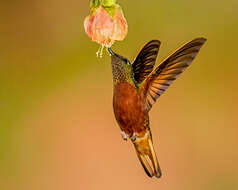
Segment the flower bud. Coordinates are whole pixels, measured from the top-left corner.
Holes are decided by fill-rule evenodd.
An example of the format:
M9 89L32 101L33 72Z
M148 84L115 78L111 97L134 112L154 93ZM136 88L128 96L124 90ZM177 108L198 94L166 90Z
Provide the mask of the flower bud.
M112 45L116 40L119 41L123 40L126 36L127 35L128 27L127 22L123 14L121 7L113 1L107 0L105 0L100 2L103 2L98 4L98 0L96 6L91 6L91 11L90 15L87 16L84 21L84 25L85 31L92 41L94 41L103 46L107 47L111 47ZM104 5L111 5L109 6L102 6Z

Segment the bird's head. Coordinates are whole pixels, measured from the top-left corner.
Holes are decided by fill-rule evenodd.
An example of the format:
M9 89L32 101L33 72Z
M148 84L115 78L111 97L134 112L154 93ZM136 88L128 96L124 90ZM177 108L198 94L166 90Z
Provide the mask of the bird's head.
M113 77L115 83L120 82L128 82L134 85L133 78L134 76L132 66L129 60L120 55L119 55L114 52L113 52L111 48L108 48L108 50L111 56L111 61Z
M108 48L109 54L110 52L112 64L118 64L127 65L131 66L131 65L130 61L122 56L117 54L114 52L113 52L111 48Z

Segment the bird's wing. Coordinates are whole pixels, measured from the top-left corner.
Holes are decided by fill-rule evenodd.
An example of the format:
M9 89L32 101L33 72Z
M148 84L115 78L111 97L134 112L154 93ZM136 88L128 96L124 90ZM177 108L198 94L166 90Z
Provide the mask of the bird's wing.
M164 92L179 75L191 64L194 58L195 58L203 44L205 43L206 39L204 38L196 38L183 46L170 56L151 72L150 74L145 80L142 85L140 89L140 92L145 102L146 110L149 111L154 103L156 102L157 98L161 96Z
M152 71L157 57L160 45L160 41L156 40L153 40L149 42L144 46L135 59L132 65L133 70L134 74L134 78L137 83L140 83L144 81L144 80Z

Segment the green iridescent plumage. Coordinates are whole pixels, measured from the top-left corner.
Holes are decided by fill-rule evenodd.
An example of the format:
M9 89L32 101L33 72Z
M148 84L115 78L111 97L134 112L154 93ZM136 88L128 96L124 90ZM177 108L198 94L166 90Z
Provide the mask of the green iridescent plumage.
M112 56L112 63L111 61L112 66L113 80L114 85L115 85L120 82L126 82L137 88L137 86L134 79L134 75L132 67L130 63L127 59L122 57L123 56L116 55L118 56Z

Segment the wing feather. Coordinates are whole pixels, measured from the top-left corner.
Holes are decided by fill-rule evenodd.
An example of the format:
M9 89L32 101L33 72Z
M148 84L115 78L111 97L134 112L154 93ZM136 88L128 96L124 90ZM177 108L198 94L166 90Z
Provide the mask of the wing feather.
M144 80L152 71L157 57L160 45L160 42L157 40L152 40L145 45L139 53L132 65L133 70L134 74L134 78L137 83L140 83L144 81Z
M149 111L154 103L156 102L157 98L161 96L171 84L192 62L198 53L203 44L206 42L206 38L196 38L183 46L170 56L151 72L147 77L143 83L141 87L140 92L141 92L145 102L146 110Z

